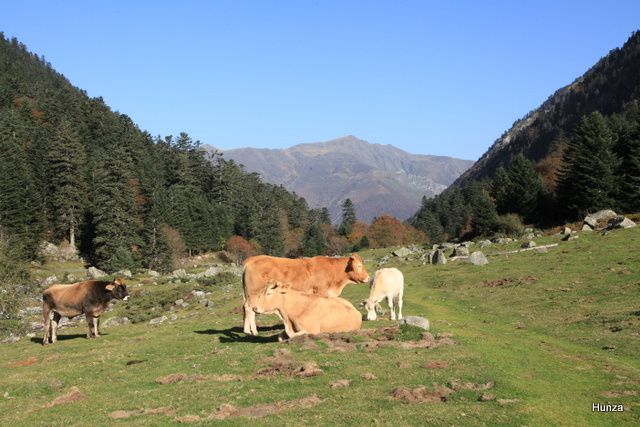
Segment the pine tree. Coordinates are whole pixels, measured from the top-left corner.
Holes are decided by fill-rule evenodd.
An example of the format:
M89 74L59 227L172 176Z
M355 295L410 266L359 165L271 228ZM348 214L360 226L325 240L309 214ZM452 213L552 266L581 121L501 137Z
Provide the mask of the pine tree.
M542 190L542 184L540 179L536 173L531 162L519 153L508 168L508 180L505 203L506 205L506 211L519 214L526 219L531 221L535 220L535 213L538 199Z
M344 200L341 206L342 210L342 221L339 227L339 234L343 236L347 236L351 233L353 225L356 221L356 216L354 207L352 202L350 198Z
M615 207L613 197L615 159L612 152L613 135L604 118L598 111L583 117L569 141L563 156L563 165L559 171L558 194L559 201L572 218L596 210Z
M619 161L616 169L615 178L617 178L615 196L618 204L624 212L636 212L640 211L640 110L636 107L631 109L623 116L615 116L611 118L611 126L616 137L614 149Z
M324 254L325 252L327 243L321 226L318 222L312 222L305 232L302 244L302 255L309 257Z
M510 186L510 182L507 173L501 165L496 171L492 181L491 188L491 193L495 201L497 210L499 213L504 214L508 212L508 199L507 197Z
M84 167L86 163L86 154L77 134L68 120L62 119L59 124L51 143L47 158L49 167L48 179L49 197L52 221L55 231L58 236L67 238L72 247L75 247L75 235L86 205L86 198L87 188L84 178Z

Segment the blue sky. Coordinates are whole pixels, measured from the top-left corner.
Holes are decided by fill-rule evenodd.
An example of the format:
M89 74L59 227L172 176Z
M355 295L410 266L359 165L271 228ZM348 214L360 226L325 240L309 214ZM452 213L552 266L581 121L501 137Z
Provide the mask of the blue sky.
M640 1L547 1L525 2L501 1L438 2L424 1L270 1L54 1L4 0L0 12L0 31L23 42L91 96L101 96L113 109L129 115L141 128L157 136L187 132L195 139L225 149L243 147L283 148L300 143L320 141L351 134L374 143L391 144L413 153L445 155L475 160L517 119L536 107L556 90L574 80L613 48L621 46L634 30L640 29Z

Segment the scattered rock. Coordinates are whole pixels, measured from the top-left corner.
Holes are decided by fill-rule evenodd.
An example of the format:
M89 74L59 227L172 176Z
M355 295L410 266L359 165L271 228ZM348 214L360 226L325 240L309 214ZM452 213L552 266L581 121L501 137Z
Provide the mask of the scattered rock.
M479 383L463 382L455 379L450 381L450 388L455 391L464 390L470 390L474 391L487 390L493 388L496 384L492 381L484 383Z
M20 340L20 336L15 335L12 333L10 333L10 335L2 340L0 343L5 344L11 344L16 342Z
M362 376L363 379L368 380L376 380L377 378L373 373L367 372L362 375Z
M522 242L521 248L533 248L537 245L535 241L530 240L523 243Z
M476 251L472 253L471 254L468 259L468 262L475 265L485 265L489 263L488 260L484 254L480 251Z
M351 384L351 381L346 379L342 379L330 384L331 389L335 389L347 387Z
M607 221L618 216L617 213L612 210L601 210L595 213L587 215L584 220L584 221L588 223L593 222L594 219L596 223L599 221ZM594 227L595 229L595 224Z
M608 228L631 228L636 226L635 222L623 216L619 216L617 217L609 220L608 224Z
M438 265L443 265L447 263L447 260L445 255L444 254L443 250L438 249L440 250L435 251L435 252L432 259L431 264Z
M164 316L163 314L163 316L156 318L150 320L149 323L151 325L157 325L161 324L167 320L168 320L167 316Z
M377 266L381 266L387 263L388 263L389 259L390 259L388 255L385 255L378 261Z
M572 231L571 228L567 227L565 227L562 234L566 235L570 235Z
M156 271L150 269L148 270L147 271L147 275L151 277L159 277L160 275L160 273Z
M483 393L479 396L478 401L484 402L491 401L495 400L495 395L494 395L490 393Z
M87 274L89 278L93 279L97 279L106 276L106 274L104 271L100 270L97 268L92 266L87 269Z
M174 270L170 275L170 277L177 279L187 278L188 276L188 275L184 269L176 269L178 270Z
M110 328L108 327L123 325L127 325L131 323L129 319L126 317L113 317L108 319L101 323L101 327Z
M59 246L53 244L45 241L40 246L38 251L40 255L46 258L57 260L78 260L79 258L78 253L76 247L70 245L67 241L63 241Z
M59 282L58 277L54 275L48 277L41 282L41 285L47 287Z
M585 223L586 224L583 224L581 231L593 231L593 228L589 225Z
M128 279L132 278L132 273L131 271L127 269L117 271L114 275L117 277L121 277L128 278Z
M460 246L455 248L452 256L468 256L469 254L469 248L465 246Z
M548 248L544 246L540 247L536 247L534 250L535 253L539 253L540 254L544 253L548 253Z
M578 239L580 237L577 235L567 234L561 239L564 241L570 241Z
M73 386L68 393L58 397L51 402L44 406L47 408L50 408L57 405L73 403L81 400L85 399L85 397L76 386Z
M510 243L514 241L514 239L510 238L494 238L493 241L494 243L499 244L505 244Z
M37 315L42 313L42 306L35 306L33 307L28 307L19 311L18 316L22 318L29 316Z
M405 247L402 247L392 252L392 255L396 257L405 257L413 253L412 252L410 249L409 249Z
M478 246L481 248L484 248L491 245L493 243L489 240L483 240L478 242Z
M428 331L430 326L429 321L429 320L423 317L415 316L407 316L401 320L401 324L405 324L415 326L423 329Z
M207 296L206 295L204 291L192 290L191 293L192 296L197 299L203 299Z

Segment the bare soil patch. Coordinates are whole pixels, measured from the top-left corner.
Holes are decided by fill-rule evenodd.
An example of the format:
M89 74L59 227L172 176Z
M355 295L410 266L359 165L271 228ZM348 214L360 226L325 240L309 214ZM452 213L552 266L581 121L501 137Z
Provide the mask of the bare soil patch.
M253 378L265 378L280 375L294 377L308 377L320 375L325 372L319 367L315 361L297 361L291 356L291 352L286 349L281 349L281 351L277 351L273 357L266 359L267 366L261 368L254 374Z
M193 374L189 375L182 373L177 373L171 374L162 377L158 377L156 380L157 383L163 385L171 384L181 382L189 382L212 381L226 382L233 381L242 381L243 377L239 375L226 374L220 375L209 375Z
M612 398L624 397L637 396L638 392L634 390L626 390L622 391L608 391L604 392L601 394L603 397Z
M518 285L529 284L537 281L537 277L533 276L526 276L519 278L503 278L492 280L486 280L482 282L489 287L499 287L511 285L515 284Z
M54 406L72 403L85 399L85 397L76 386L72 387L68 393L67 393L58 397L51 402L45 405L46 408L50 408Z
M244 417L249 418L261 418L281 412L299 408L310 408L322 402L322 400L315 394L304 398L287 401L282 401L265 404L259 404L243 408L239 408L230 404L223 404L213 413L206 418L202 418L195 415L189 415L175 418L174 420L181 423L196 422L204 420L224 420L230 418Z
M447 387L436 384L433 384L431 389L429 390L424 386L416 388L411 388L403 386L398 387L393 390L392 395L395 398L411 404L429 402L436 402L438 403L447 402L448 396L454 392L453 390Z
M341 379L335 382L330 385L331 389L335 389L347 387L351 384L351 381L347 379Z
M37 363L37 358L32 356L24 360L14 362L7 365L7 367L11 368L15 368L20 367L29 366L34 364Z
M455 391L466 390L471 390L476 391L487 390L492 388L496 385L492 380L485 383L481 383L461 382L460 380L454 379L449 382L449 386Z
M136 416L151 415L161 414L168 416L174 416L176 411L170 407L159 407L157 408L148 408L136 410L119 410L111 412L108 416L112 419L124 419Z
M422 365L424 367L422 368L431 369L443 369L448 367L449 366L448 362L440 360L431 360L433 361L429 361Z
M363 379L368 380L374 380L378 378L372 373L368 372L367 372L362 375L362 377Z

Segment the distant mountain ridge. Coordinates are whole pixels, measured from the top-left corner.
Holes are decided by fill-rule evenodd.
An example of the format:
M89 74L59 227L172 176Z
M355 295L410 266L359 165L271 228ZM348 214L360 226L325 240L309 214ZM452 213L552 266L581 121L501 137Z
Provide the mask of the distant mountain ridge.
M441 192L463 172L471 166L474 162L449 157L411 154L390 145L372 144L350 135L325 142L299 144L286 149L267 149L245 148L222 151L224 156L244 165L247 171L259 173L265 181L281 185L305 198L311 207L328 207L333 221L338 222L341 217L340 205L348 197L354 202L358 219L369 222L376 216L386 212L405 220L418 209L423 195L430 197Z

